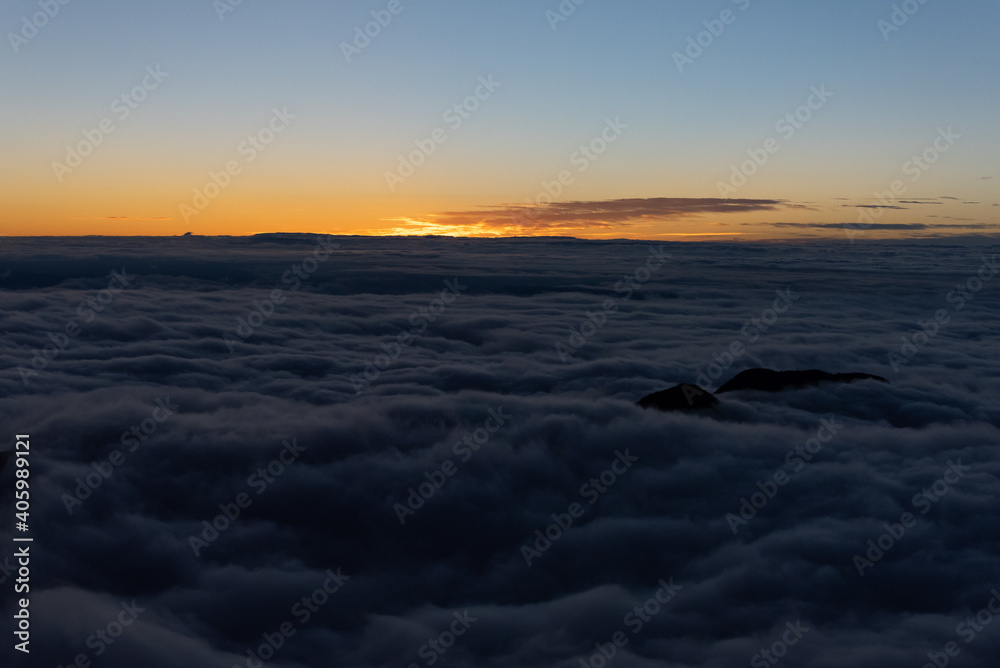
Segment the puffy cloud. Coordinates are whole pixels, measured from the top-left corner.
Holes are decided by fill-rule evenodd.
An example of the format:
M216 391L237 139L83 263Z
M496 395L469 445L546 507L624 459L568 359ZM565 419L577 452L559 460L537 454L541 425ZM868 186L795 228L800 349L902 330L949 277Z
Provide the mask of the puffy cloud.
M0 408L9 433L31 433L33 663L67 666L80 652L110 667L240 665L284 624L292 633L267 663L290 667L429 665L431 655L456 666L578 666L621 632L616 666L724 666L748 663L798 621L809 629L788 651L788 665L912 668L955 640L965 666L992 665L1000 645L988 628L967 644L956 627L988 604L1000 579L1000 522L994 510L1000 487L1000 363L995 356L997 281L981 271L998 250L980 240L794 244L663 244L668 261L655 267L647 244L625 241L337 238L340 248L313 266L314 237L280 235L247 239L6 240L4 260L11 273L0 293ZM641 410L636 399L706 373L725 378L753 366L869 372L890 379L772 393L732 392L714 417ZM134 600L146 610L98 658L87 640ZM61 333L71 321L81 329L25 384L18 370ZM135 279L102 305L114 269ZM869 560L869 540L889 548L859 575L856 555ZM776 289L798 296L783 313L772 312ZM338 568L348 578L334 593L319 594ZM677 594L661 604L655 594L673 578ZM306 272L297 289L282 277L295 266ZM117 449L121 461L106 478L98 472ZM445 304L447 279L467 287ZM949 316L931 336L929 321L943 308ZM916 351L893 368L906 337ZM292 440L304 449L296 458L281 454ZM4 597L0 612L13 615L12 597ZM241 319L253 327L248 337L236 333ZM8 451L1 475L13 479ZM190 536L206 541L196 557ZM953 290L967 291L960 310ZM563 362L557 343L573 349ZM637 459L624 471L619 455ZM239 340L231 354L223 335Z

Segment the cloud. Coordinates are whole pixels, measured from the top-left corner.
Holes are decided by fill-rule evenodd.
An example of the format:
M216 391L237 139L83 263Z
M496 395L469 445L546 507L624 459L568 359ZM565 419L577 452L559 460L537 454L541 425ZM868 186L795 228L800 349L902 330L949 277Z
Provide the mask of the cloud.
M555 233L584 230L600 230L613 231L642 220L676 220L704 214L725 214L775 210L794 206L782 200L694 198L635 198L598 201L579 201L544 203L536 205L501 205L469 210L443 212L413 219L399 219L401 232L417 230L443 231L454 230L471 233L492 234L509 234L514 233L535 234L548 232Z
M949 229L997 229L996 224L981 223L964 225L956 224L937 224L913 223L865 223L861 229L868 230L926 230ZM773 223L773 227L784 228L817 229L843 229L854 224L834 223L784 223ZM954 219L959 220L971 220L969 219ZM935 218L939 216L928 216ZM953 218L945 216L944 218ZM748 223L744 225L753 225Z
M920 223L873 223L864 225L864 229L920 230L928 229L928 225ZM844 229L849 224L837 223L773 223L774 227L785 228L826 229Z
M994 334L1000 276L968 287L999 246L987 239L859 242L662 244L671 259L637 283L651 253L646 242L551 239L337 238L341 247L295 290L281 278L317 247L310 235L252 238L4 240L11 276L0 291L0 410L14 431L32 433L32 594L33 665L69 665L80 652L95 658L87 639L134 599L145 611L98 659L107 668L240 665L286 622L295 630L267 662L285 668L426 665L431 647L465 611L476 620L435 663L496 668L576 668L620 631L629 640L613 660L623 667L745 665L799 619L810 630L788 653L788 665L912 668L957 638L955 626L987 605L1000 578L1000 379ZM707 373L725 377L752 366L870 372L892 381L823 386L773 394L733 392L716 418L641 410L638 398ZM32 360L123 267L136 277L24 385L17 369ZM861 577L855 563L906 511L917 519ZM1000 649L995 633L961 646L966 666L992 665ZM305 616L303 606L337 567L350 579ZM771 483L775 491L735 533L728 517ZM262 321L231 355L222 337L255 312ZM69 515L64 502L88 476L100 485ZM306 448L297 461L272 467L287 438ZM189 538L206 532L205 521L224 527L196 557ZM537 531L554 537L529 568L521 547L539 542ZM468 286L458 299L430 307L455 277ZM647 603L670 578L681 587L667 603ZM799 296L785 312L772 314L776 289ZM894 371L888 354L902 351L905 339L920 346ZM969 469L945 491L938 482L957 461ZM235 519L218 519L242 494L251 499ZM368 369L376 379L358 396L351 380ZM125 460L106 477L97 471L117 449ZM0 531L0 565L10 554L10 523ZM824 419L838 426L832 439L814 442ZM626 472L611 469L623 450L637 459ZM168 399L177 409L159 422L156 401ZM411 504L419 506L401 525L395 504ZM492 432L491 411L511 416ZM275 287L284 290L282 303L265 304ZM401 332L413 333L407 346L393 347ZM13 598L6 596L0 614L13 615ZM564 363L556 344L576 348ZM13 477L9 454L0 475ZM959 310L955 286L967 290Z

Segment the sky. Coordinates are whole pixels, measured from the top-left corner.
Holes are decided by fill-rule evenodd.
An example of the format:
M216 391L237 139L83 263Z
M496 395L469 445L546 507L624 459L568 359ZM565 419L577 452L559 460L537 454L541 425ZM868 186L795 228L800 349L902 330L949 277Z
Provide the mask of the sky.
M0 138L0 235L238 235L282 231L346 234L558 235L669 240L845 237L844 225L862 225L871 238L993 233L1000 218L997 120L1000 47L994 35L1000 7L989 0L900 3L853 0L825 4L759 0L614 3L602 0L483 3L409 0L338 3L211 0L141 3L121 1L53 3L11 0L0 11L0 115L8 129Z

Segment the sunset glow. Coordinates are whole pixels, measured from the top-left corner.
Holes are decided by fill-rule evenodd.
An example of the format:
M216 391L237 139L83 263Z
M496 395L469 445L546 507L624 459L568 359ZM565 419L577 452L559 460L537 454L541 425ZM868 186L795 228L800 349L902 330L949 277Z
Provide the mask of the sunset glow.
M7 7L8 65L1 73L4 118L22 118L16 133L5 133L0 160L6 235L242 235L274 230L372 235L565 236L588 238L844 238L843 226L865 222L870 238L996 233L1000 218L995 175L998 140L995 125L997 40L980 35L997 15L992 3L956 12L930 2L900 28L892 24L892 9L857 1L826 8L735 0L711 8L695 2L625 11L616 5L587 2L565 17L524 1L475 10L455 1L432 8L406 2L384 27L372 23L380 7L309 5L301 7L201 4L155 8L117 0L92 7L70 3L34 32L21 23L36 5L20 1ZM657 198L778 200L783 204L767 211L736 211L722 215L674 211L631 218L567 217L503 221L489 212L544 210L551 204ZM925 48L928 41L956 29L964 33L945 53ZM624 49L593 49L596 43L629 44ZM971 28L966 12L983 13Z

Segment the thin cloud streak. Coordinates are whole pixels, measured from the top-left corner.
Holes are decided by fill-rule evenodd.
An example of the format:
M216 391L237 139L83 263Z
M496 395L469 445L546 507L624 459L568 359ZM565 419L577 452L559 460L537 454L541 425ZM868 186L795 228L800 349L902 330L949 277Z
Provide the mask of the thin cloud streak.
M762 199L678 198L660 197L589 201L575 201L534 204L506 204L467 210L450 211L397 220L401 225L392 229L391 234L460 234L472 236L561 234L620 230L639 222L668 221L684 219L706 214L733 214L775 210L794 207L783 200Z

